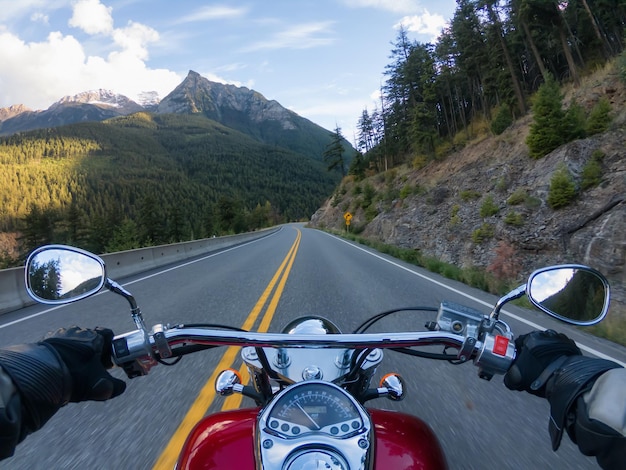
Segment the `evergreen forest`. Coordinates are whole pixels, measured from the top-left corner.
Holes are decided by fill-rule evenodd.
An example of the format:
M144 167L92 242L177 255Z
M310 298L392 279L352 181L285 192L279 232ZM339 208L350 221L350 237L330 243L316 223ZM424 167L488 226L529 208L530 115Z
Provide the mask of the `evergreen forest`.
M358 121L357 145L362 154L353 160L350 173L358 176L367 171L384 171L401 164L408 163L418 167L451 154L484 130L499 134L517 118L524 116L533 107L532 96L544 83L571 84L576 87L583 76L620 54L624 48L624 27L626 23L626 0L457 0L456 10L448 25L434 43L421 43L411 40L406 29L400 29L391 49L390 60L384 71L386 80L381 88L381 99L376 109L363 111ZM554 148L533 147L536 159ZM570 138L580 138L582 133L573 129ZM553 94L559 94L559 86L550 88ZM576 126L576 113L572 112L573 121Z
M317 159L287 150L281 144L263 144L250 136L199 115L139 113L98 123L84 123L12 135L0 139L0 268L15 265L32 247L51 242L70 243L99 253L245 231L281 222L308 218L337 185L346 166L356 178L407 164L417 168L453 154L481 132L501 133L516 119L532 111L536 121L528 140L531 158L540 158L565 141L601 131L606 126L607 104L593 111L601 117L585 119L589 111L573 105L561 113L560 84L578 85L582 77L616 57L626 80L626 57L623 52L626 0L457 0L457 7L446 28L432 44L413 41L402 27L392 45L377 108L363 111L357 123L357 156L345 163L331 143ZM18 234L19 256L2 247L2 233ZM339 141L341 135L338 127L328 140ZM311 142L302 142L300 147L311 149Z
M65 243L102 253L248 231L287 221L306 219L318 208L340 179L340 172L328 172L321 155L316 160L277 146L268 145L198 114L192 115L138 113L101 122L83 123L16 134L0 139L0 233L18 233L19 257L0 246L0 268L19 264L31 249L46 243Z

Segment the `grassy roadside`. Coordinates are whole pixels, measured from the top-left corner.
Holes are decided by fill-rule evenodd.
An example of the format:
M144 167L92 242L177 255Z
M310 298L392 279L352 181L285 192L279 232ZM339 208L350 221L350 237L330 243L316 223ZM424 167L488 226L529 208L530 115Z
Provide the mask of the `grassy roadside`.
M451 279L496 295L503 295L519 285L519 282L505 281L500 280L486 269L477 267L462 268L422 254L419 250L403 248L387 244L343 231L325 229L327 232L372 248L378 251L423 268ZM609 313L606 319L596 326L580 328L586 332L619 344L626 346L626 321L621 315ZM530 307L530 303L524 297L518 301L524 307Z

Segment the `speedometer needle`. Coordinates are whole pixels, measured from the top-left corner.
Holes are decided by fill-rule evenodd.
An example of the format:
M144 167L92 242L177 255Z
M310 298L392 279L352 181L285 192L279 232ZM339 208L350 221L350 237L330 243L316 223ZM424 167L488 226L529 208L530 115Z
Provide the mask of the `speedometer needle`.
M321 429L321 428L316 422L304 409L300 404L296 402L297 407L301 410L304 415L318 428L316 429Z

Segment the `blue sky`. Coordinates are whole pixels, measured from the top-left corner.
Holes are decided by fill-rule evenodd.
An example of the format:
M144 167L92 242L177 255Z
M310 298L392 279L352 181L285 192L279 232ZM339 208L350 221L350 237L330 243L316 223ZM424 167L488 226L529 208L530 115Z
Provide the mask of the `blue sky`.
M212 80L251 88L331 131L338 124L347 139L352 140L357 120L363 109L374 110L375 100L399 25L404 23L413 39L423 42L433 41L454 12L455 0L226 0L213 2L185 0L0 0L0 108L22 103L32 109L44 109L62 97L102 87L135 98L143 91L157 91L162 99L183 80L190 69Z

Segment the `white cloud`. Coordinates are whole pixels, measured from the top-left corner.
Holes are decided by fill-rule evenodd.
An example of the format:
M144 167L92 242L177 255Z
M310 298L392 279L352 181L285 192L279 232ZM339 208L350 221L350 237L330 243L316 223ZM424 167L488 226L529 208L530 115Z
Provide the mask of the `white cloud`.
M242 63L229 63L231 64L227 64L217 67L215 70L219 72L231 72L243 70L249 67L246 64Z
M74 4L73 11L73 15L70 19L68 25L78 28L91 35L110 33L113 29L112 7L108 7L104 5L98 0L80 0Z
M48 15L41 12L34 12L30 17L31 21L40 23L48 25L49 21L49 17Z
M374 108L375 108L380 105L381 101L382 93L381 89L378 89L374 91L369 95L371 100L374 104Z
M41 11L48 11L60 8L64 5L68 4L70 0L0 0L0 22L10 22L21 17L30 17L30 16L34 10Z
M251 89L253 88L254 82L253 80L249 80L245 82L224 79L223 77L219 76L212 72L204 72L199 74L209 80L215 82L228 85L233 85L239 87L245 87Z
M145 62L149 55L149 46L160 39L157 31L145 25L131 21L124 28L113 28L112 8L103 5L99 0L80 0L72 4L73 9L69 25L80 29L90 35L99 35L104 49L110 51L106 56L95 55L89 56L76 37L58 32L51 32L45 40L34 42L26 42L5 29L0 29L0 107L22 104L34 109L44 109L63 96L70 95L93 89L104 88L135 98L143 91L157 91L162 99L182 81L182 77L170 70L149 68ZM44 18L36 14L34 18L40 21Z
M375 8L392 12L394 13L407 14L413 13L418 10L419 4L418 0L343 0L343 3L352 8Z
M75 70L85 59L81 45L71 36L64 37L58 32L49 34L46 42L25 44L21 39L9 33L0 34L0 63L5 64L0 70L0 95L2 104L7 105L23 103L30 107L38 107L44 103L48 105L56 99L61 97L58 92L72 87L72 82L76 77L65 73L69 70Z
M176 20L175 23L186 23L220 19L240 17L246 14L248 10L247 8L235 8L226 6L212 5L200 8L188 15L186 15Z
M441 33L447 22L442 15L436 14L431 14L429 11L425 10L422 14L403 17L393 28L399 29L402 25L410 32L427 35L434 41Z
M133 22L129 22L128 27L121 29L115 29L112 34L114 42L119 46L127 53L139 59L144 60L148 58L147 44L159 41L159 35L157 31L149 27L139 23Z
M330 21L318 22L306 23L295 25L276 33L270 39L259 41L244 48L244 52L251 52L260 50L277 49L305 49L322 46L326 46L330 45L334 42L334 38L330 36L331 32L330 27L335 22Z
M79 93L90 89L107 88L134 98L142 91L156 90L162 98L182 81L182 77L169 70L148 68L142 58L145 51L142 46L146 32L143 28L135 28L131 25L121 36L122 48L111 53L107 57L87 56L82 46L77 39L70 35L65 36L58 32L51 33L45 41L27 43L9 32L0 33L0 63L4 64L0 69L0 107L9 106L13 104L23 104L34 109L44 109L63 96Z

